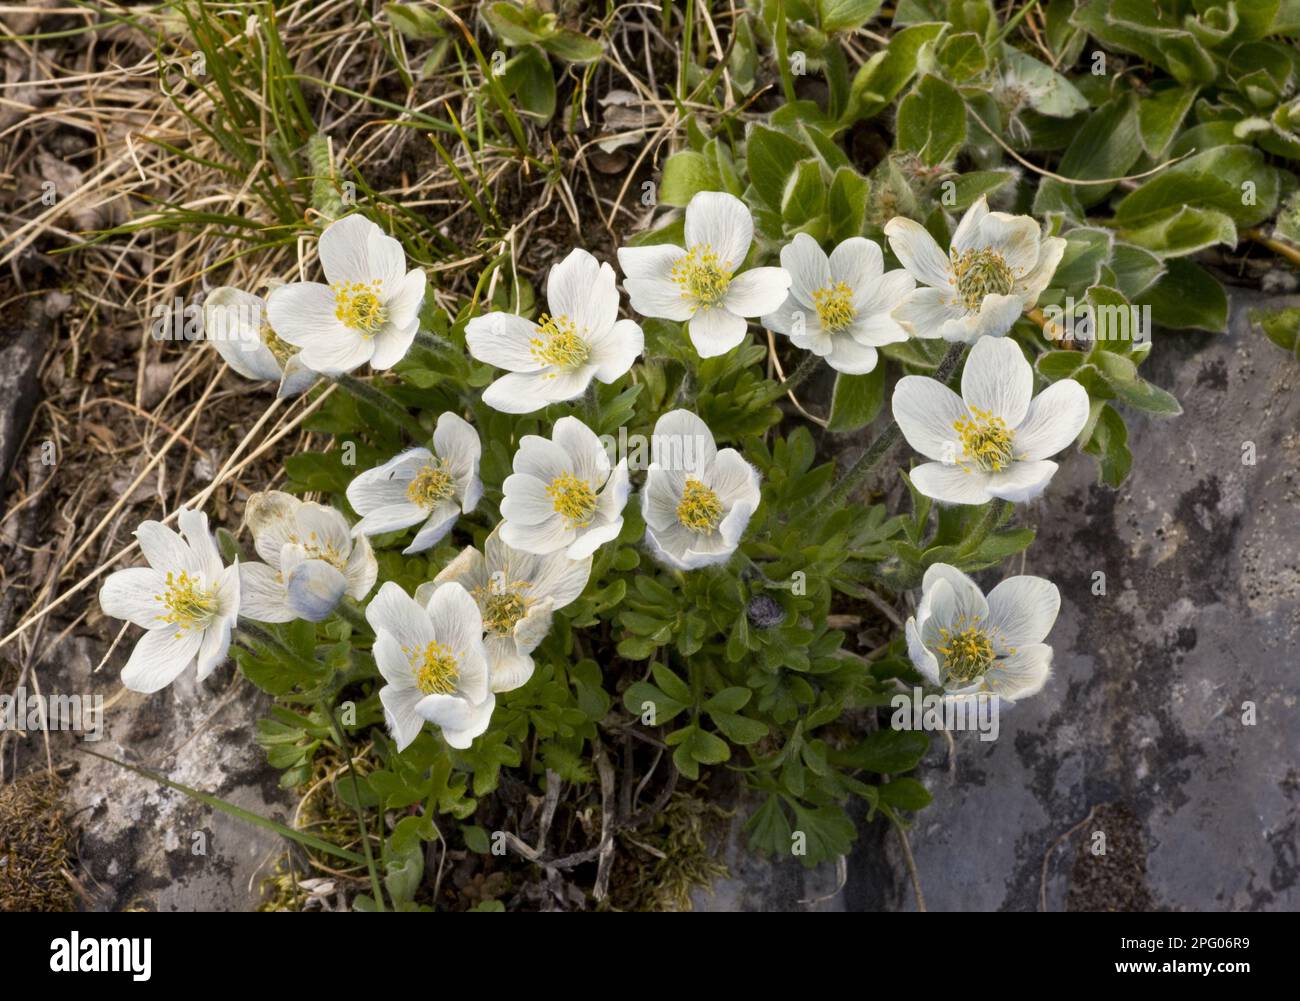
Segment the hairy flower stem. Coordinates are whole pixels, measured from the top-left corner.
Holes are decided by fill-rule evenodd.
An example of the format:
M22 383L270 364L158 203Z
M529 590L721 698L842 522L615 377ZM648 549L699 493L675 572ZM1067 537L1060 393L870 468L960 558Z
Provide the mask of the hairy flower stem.
M793 372L781 383L755 401L755 405L764 406L773 402L791 391L803 382L815 371L820 367L821 357L807 351L806 355Z
M428 331L418 330L414 339L415 345L433 352L456 351L456 347L450 342Z
M827 503L834 507L842 502L848 495L866 476L902 436L896 421L890 423L889 427L870 444L865 452L833 487L827 498ZM953 343L932 375L936 380L948 384L957 373L959 363L964 355L967 345L960 343Z
M402 406L386 394L372 386L348 374L341 374L333 378L335 382L358 401L364 402L378 410L382 415L397 427L404 430L418 441L425 441L430 435L418 421Z
M973 555L983 543L991 531L1009 515L1013 505L1008 501L994 499L987 504L983 515L971 534L962 545L958 555L962 557Z
M361 632L367 635L372 635L372 629L362 610L347 599L339 601L335 609L335 613L352 627L354 631Z
M338 746L346 758L353 792L353 802L376 907L381 912L385 910L379 878L370 843L370 834L362 810L358 783L354 767L351 746L331 707L325 698L318 701L318 709L328 718L331 731Z

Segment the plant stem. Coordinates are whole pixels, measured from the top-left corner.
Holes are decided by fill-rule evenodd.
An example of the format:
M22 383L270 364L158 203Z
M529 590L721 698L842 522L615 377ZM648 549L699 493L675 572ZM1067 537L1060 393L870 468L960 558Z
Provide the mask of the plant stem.
M988 535L1002 520L1010 511L1013 505L1009 501L993 499L987 505L984 514L972 533L963 544L960 551L961 556L966 556L974 554L984 542Z
M403 407L386 394L371 385L345 373L334 377L334 381L356 399L372 406L399 428L404 430L414 438L421 441L428 438L428 433L418 421Z
M354 806L362 842L363 851L370 877L374 897L377 909L381 912L385 910L379 879L369 840L369 831L364 819L359 792L359 786L354 769L350 743L334 715L332 708L324 698L318 702L318 708L328 718L331 731L346 759L353 790Z
M420 330L415 334L414 344L430 351L437 352L456 350L455 345L448 341L428 331Z
M889 427L871 443L863 454L835 485L827 497L827 503L833 507L841 503L902 436L896 421L891 421ZM946 384L954 377L966 348L963 343L953 343L935 371L933 378Z
M339 602L335 609L335 613L351 625L355 631L362 631L368 634L372 633L372 629L361 608L345 598Z
M785 380L757 400L756 405L763 406L775 401L788 393L804 381L815 371L820 367L821 358L808 351L795 370L788 375Z

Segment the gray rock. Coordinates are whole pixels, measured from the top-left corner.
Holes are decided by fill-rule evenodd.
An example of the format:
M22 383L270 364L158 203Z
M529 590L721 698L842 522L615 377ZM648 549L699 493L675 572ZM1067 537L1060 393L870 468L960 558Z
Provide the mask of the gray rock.
M1239 292L1227 335L1160 333L1144 375L1177 395L1186 413L1163 420L1126 413L1135 467L1119 492L1099 487L1091 458L1070 453L1045 495L1025 512L1040 534L1028 552L1024 571L1051 578L1062 590L1062 611L1050 640L1056 651L1053 677L1043 693L1003 712L999 740L981 743L976 733L957 734L957 775L933 766L923 776L936 802L918 815L911 841L930 910L1021 910L1038 908L1044 860L1048 858L1045 894L1047 909L1296 910L1300 905L1297 826L1300 821L1300 720L1294 676L1300 609L1300 504L1295 363L1248 323L1247 310L1265 300ZM1091 593L1096 571L1105 573L1106 595ZM1247 441L1255 444L1256 464L1242 464ZM1255 705L1256 725L1242 724L1247 702ZM1105 836L1106 855L1093 854L1097 832ZM979 575L986 588L1003 574Z

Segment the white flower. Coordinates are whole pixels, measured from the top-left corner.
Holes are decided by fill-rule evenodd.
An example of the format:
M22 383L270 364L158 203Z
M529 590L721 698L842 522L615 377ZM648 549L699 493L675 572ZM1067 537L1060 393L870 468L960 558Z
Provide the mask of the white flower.
M560 552L538 557L512 548L501 539L499 531L493 531L486 540L484 554L469 546L431 581L417 588L414 599L423 605L439 585L453 580L466 588L479 606L485 632L484 643L491 676L491 689L498 693L511 691L525 684L535 671L531 654L548 634L554 613L582 595L591 574L592 557L573 561Z
M301 353L274 333L267 318L264 300L258 296L224 285L209 293L203 307L204 335L233 370L243 377L257 381L276 382L279 386L278 397L291 397L302 393L315 382L318 375L304 364Z
M1057 617L1060 604L1059 590L1050 581L1034 576L1016 576L1003 580L986 597L971 579L953 567L942 563L930 566L923 577L922 596L915 616L908 619L905 628L910 660L926 681L957 697L986 692L1011 701L1037 694L1048 679L1053 649L1044 642Z
M315 371L330 376L347 373L367 362L375 369L389 369L405 356L416 334L426 281L423 270L406 271L405 256L400 243L363 216L354 214L330 224L320 236L318 252L327 283L303 282L281 286L270 293L267 305L271 325L281 339L302 349L302 362Z
M889 314L915 286L915 279L903 269L884 273L882 252L877 244L858 236L841 242L828 257L813 237L801 232L781 250L781 263L792 279L788 298L777 311L762 318L763 326L790 337L792 344L824 358L831 367L846 374L866 374L877 366L877 347L907 339L908 333Z
M166 686L197 660L197 680L203 681L225 659L240 603L240 582L238 566L224 567L214 539L208 529L207 514L182 508L178 518L181 535L157 521L144 521L134 533L149 566L120 570L108 576L99 593L100 608L108 615L131 622L148 630L135 647L121 675L124 686L133 691L151 694Z
M996 498L1023 503L1042 493L1058 467L1047 458L1066 448L1080 433L1089 415L1089 395L1076 380L1059 380L1033 399L1034 373L1014 339L982 338L969 352L962 375L960 396L938 381L924 376L904 376L896 385L892 400L893 415L910 446L932 460L910 471L912 482L923 494L945 503L979 505Z
M373 650L376 665L387 683L379 692L389 729L400 752L413 741L426 721L441 727L443 737L452 748L465 749L486 730L495 705L482 638L482 621L475 601L459 583L447 583L439 586L423 605L407 595L397 583L388 580L367 607L366 617L376 634Z
M556 421L551 440L535 435L524 435L512 462L514 471L503 483L501 538L513 548L540 555L564 550L570 559L579 560L591 555L601 544L616 538L623 526L622 512L631 488L626 458L611 471L610 458L593 431L577 418L569 416Z
M585 391L593 376L608 385L624 375L644 349L644 333L635 321L617 319L619 300L613 269L582 249L576 249L551 269L547 281L547 299L551 312L535 323L513 314L498 312L471 319L466 328L466 342L472 357L509 371L484 390L483 401L498 411L517 414L533 412L551 403L575 399Z
M689 570L726 561L735 550L760 499L759 478L756 470L732 448L718 450L708 427L697 415L681 409L665 413L657 422L654 430L655 461L649 466L642 501L643 516L647 526L646 538L655 557L676 569Z
M670 244L618 249L618 256L632 307L644 316L689 322L689 336L701 358L724 354L745 340L748 318L774 312L784 300L792 279L782 267L756 267L738 275L753 242L753 222L748 208L737 198L724 192L699 192L692 198L685 211L685 249Z
M913 220L895 216L884 228L893 251L905 268L925 287L916 289L896 309L894 317L916 336L926 338L941 337L949 341L968 343L983 335L1004 336L1024 310L1031 309L1052 278L1066 247L1065 239L1040 235L1039 225L1032 217L990 211L983 196L966 211L952 238L951 248L946 255L926 229Z
M240 615L263 622L285 622L298 619L320 622L332 612L345 594L357 600L364 598L375 584L379 567L368 540L363 537L354 543L347 520L339 510L276 491L252 494L246 505L245 519L254 537L254 548L265 563L247 563L240 565L241 593Z
M352 534L370 536L398 530L423 522L413 541L403 552L409 554L429 549L447 535L459 514L472 512L482 495L479 467L481 446L478 434L470 424L455 414L446 411L439 417L433 436L433 451L420 447L408 449L379 467L361 473L349 484L346 493L349 503L363 517L352 528Z

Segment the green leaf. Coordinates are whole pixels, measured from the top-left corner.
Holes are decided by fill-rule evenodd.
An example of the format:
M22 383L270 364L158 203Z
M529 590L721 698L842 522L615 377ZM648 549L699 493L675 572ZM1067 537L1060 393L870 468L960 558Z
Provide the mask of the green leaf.
M964 32L947 37L939 48L938 59L948 79L960 83L975 77L987 68L988 60L984 44L980 36L972 32Z
M662 203L674 206L686 206L694 195L701 191L716 191L722 189L721 180L716 162L698 151L685 150L672 155L664 165L664 173L658 196Z
M880 803L897 809L920 810L932 801L931 795L921 783L914 779L903 777L878 786Z
M1141 226L1121 230L1121 235L1131 243L1165 257L1186 256L1217 244L1233 247L1238 241L1237 229L1231 217L1220 211L1183 204L1170 214Z
M847 432L859 430L872 422L879 413L883 405L885 393L885 367L882 360L878 360L876 368L863 375L851 375L841 372L837 374L831 402L831 409L827 429L836 432Z
M855 747L837 756L837 760L852 767L882 774L894 774L909 771L917 765L929 747L929 736L924 731L889 729L877 731L868 735ZM895 711L907 713L910 720L911 708L907 706Z
M916 88L901 101L898 107L896 129L896 140L899 148L917 153L926 164L936 166L954 158L965 141L967 128L964 102L955 88L935 76L926 74Z
M842 124L873 117L888 108L917 71L918 54L923 45L939 37L948 28L946 24L937 22L913 24L892 35L887 46L872 55L856 74L850 89L850 100Z
M749 128L746 147L747 164L751 183L759 196L773 210L780 210L787 182L800 160L808 156L810 151L800 143L783 133L760 124L752 124Z
M1116 222L1125 227L1144 225L1192 206L1198 209L1216 209L1229 216L1240 226L1256 225L1271 216L1278 206L1279 176L1276 169L1268 165L1259 151L1243 144L1212 148L1181 161L1149 179L1119 202L1115 214Z
M1185 258L1171 258L1166 261L1166 273L1160 280L1136 299L1139 305L1149 305L1154 322L1162 327L1172 329L1199 329L1217 332L1227 331L1228 302L1225 290L1216 278L1200 266Z
M883 0L819 0L820 24L823 31L828 32L857 29L874 17L881 7Z
M1146 154L1154 160L1164 156L1169 146L1195 100L1197 88L1175 86L1156 91L1151 97L1140 99L1138 106L1139 137Z
M836 170L827 197L827 210L831 223L833 239L837 242L853 237L863 235L870 185L867 179L850 167L845 166Z
M556 109L556 89L551 65L536 48L526 47L504 64L500 79L501 84L506 93L513 96L525 114L541 122L549 121Z
M1088 101L1070 81L1047 65L1029 55L1004 43L1002 47L1003 60L1006 67L1014 77L1015 85L1024 92L1031 107L1040 114L1060 118L1069 118L1088 109Z
M823 214L827 190L822 174L822 168L819 160L811 158L800 162L789 176L781 200L782 220L793 226L800 226Z
M1092 436L1083 449L1100 458L1100 476L1102 483L1117 489L1128 476L1132 465L1132 455L1127 446L1127 429L1120 414L1108 404L1102 404Z
M604 46L602 42L569 29L563 28L544 38L539 42L547 52L566 62L578 64L590 63L600 59L604 52Z
M1269 339L1300 361L1300 307L1284 307L1276 309L1252 309L1249 313L1250 323L1259 325Z

